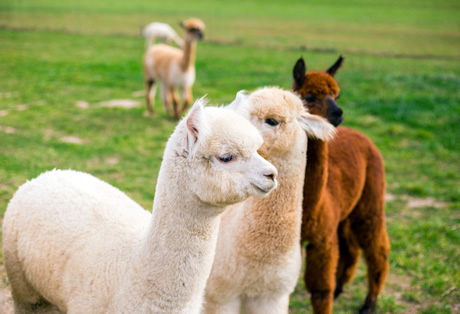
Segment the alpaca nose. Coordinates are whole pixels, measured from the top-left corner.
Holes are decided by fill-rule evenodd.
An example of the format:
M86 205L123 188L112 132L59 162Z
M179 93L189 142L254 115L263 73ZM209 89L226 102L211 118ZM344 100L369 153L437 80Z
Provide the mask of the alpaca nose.
M339 107L338 106L334 114L338 117L342 116L343 114L343 110Z
M272 171L269 173L264 174L265 177L274 182L276 179L276 172Z

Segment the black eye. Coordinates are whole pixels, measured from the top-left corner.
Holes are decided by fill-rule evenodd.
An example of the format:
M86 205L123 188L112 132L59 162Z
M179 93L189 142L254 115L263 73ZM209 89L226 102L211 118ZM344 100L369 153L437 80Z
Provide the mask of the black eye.
M310 103L313 102L316 100L316 97L312 95L311 96L307 96L303 99L307 100L305 101Z
M279 124L279 122L273 119L269 118L270 119L265 119L265 123L266 123L272 126L275 126Z
M233 155L225 155L223 156L219 156L218 158L220 162L224 163L228 163L232 161L233 159Z

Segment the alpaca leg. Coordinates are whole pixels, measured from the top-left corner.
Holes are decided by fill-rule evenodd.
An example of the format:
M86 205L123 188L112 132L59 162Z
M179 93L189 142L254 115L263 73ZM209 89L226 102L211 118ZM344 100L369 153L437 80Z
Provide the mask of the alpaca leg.
M344 285L352 280L356 269L357 264L359 260L361 250L357 241L350 229L350 221L351 220L347 219L340 223L339 228L338 234L339 240L339 259L336 276L336 287L334 293L334 298L336 298L342 293Z
M268 296L262 297L248 298L245 302L245 314L256 314L260 313L269 314L287 314L289 309L289 294L279 296Z
M170 95L171 95L173 106L174 116L176 120L179 120L181 114L180 101L179 97L174 88L175 87L171 87L169 90Z
M192 100L193 100L191 87L185 87L182 91L182 96L183 102L182 111L185 111L187 108L192 102Z
M389 253L390 247L387 233L384 224L382 226L370 229L367 233L362 232L358 233L366 239L358 239L359 243L363 250L367 265L368 287L368 294L363 305L360 309L360 313L371 313L374 311L377 301L378 296L383 288L385 280L389 270Z
M149 114L152 114L153 112L153 105L155 100L156 88L156 84L154 79L147 79L145 83L145 93L147 109Z
M375 153L369 159L366 181L361 198L349 217L351 224L351 230L364 253L368 271L368 294L364 303L360 309L360 313L371 313L375 308L377 302L377 298L382 289L389 270L389 257L390 245L385 224L384 199L385 185L383 163L379 154Z
M335 275L338 259L338 246L337 235L334 235L332 238L319 241L316 243L309 243L307 246L306 272L305 270L304 278L307 290L311 293L311 302L313 307L314 313L332 313L333 291L335 287Z
M164 85L166 84L162 84L161 89L161 96L164 107L166 112L170 115L174 114L173 113L170 105L172 101L172 98L169 92L169 89Z
M375 207L368 207L369 202L360 201L355 209L350 216L351 220L351 229L364 253L367 265L368 285L368 294L364 303L360 309L360 313L371 313L375 308L377 302L377 298L382 289L389 270L389 256L390 246L385 224L383 196L381 201L373 204Z

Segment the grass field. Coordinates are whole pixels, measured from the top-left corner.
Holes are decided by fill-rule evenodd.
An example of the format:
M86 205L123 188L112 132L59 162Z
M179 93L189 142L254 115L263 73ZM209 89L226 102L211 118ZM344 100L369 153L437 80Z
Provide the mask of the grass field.
M384 156L387 179L387 224L392 246L390 274L378 305L378 313L460 313L460 143L460 5L459 1L395 0L374 2L361 0L341 1L237 1L140 1L103 0L97 1L7 0L0 2L0 218L17 187L44 171L55 168L70 168L88 172L118 187L147 209L151 209L157 176L165 143L176 124L156 102L157 115L144 117L143 83L141 65L145 42L139 36L140 26L155 20L170 23L180 33L178 22L190 16L201 17L207 24L205 41L198 44L194 97L206 94L211 104L229 103L240 89L252 90L268 84L290 89L292 68L299 56L306 58L308 70L325 70L343 53L346 62L336 76L342 96L339 102L345 113L345 125L361 130L375 142ZM365 266L361 264L355 278L334 305L335 313L354 312L364 299L366 292ZM291 299L291 313L307 313L312 310L301 281ZM104 102L120 99L138 101L139 105L132 108L106 107ZM0 286L7 290L8 282L3 270Z

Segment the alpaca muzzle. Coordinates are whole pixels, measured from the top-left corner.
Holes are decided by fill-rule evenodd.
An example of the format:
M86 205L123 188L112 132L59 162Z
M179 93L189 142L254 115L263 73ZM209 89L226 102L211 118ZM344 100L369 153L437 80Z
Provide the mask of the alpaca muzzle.
M343 111L338 105L334 98L330 97L332 96L327 96L324 100L324 105L325 105L327 109L325 117L330 123L336 127L342 123L343 119Z

